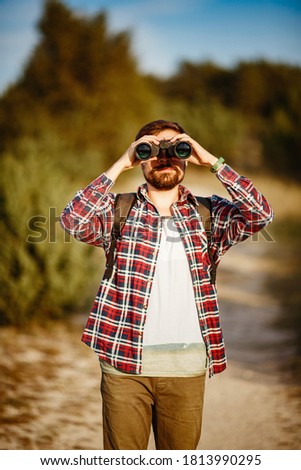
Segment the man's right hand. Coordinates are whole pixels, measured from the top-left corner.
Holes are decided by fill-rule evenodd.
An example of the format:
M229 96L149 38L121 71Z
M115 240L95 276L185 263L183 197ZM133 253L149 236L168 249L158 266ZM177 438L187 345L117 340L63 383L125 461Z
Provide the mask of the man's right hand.
M110 169L105 172L108 178L114 182L123 171L131 169L141 164L143 162L135 157L135 149L138 144L144 142L148 142L159 146L160 140L154 135L145 135L136 141L132 142L128 148L120 158L114 163Z

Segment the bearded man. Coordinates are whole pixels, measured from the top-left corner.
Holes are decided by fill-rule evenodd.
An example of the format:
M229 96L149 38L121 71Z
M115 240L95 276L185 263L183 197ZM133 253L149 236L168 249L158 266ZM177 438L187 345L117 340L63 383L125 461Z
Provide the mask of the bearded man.
M157 449L196 449L201 433L205 378L208 372L209 377L224 370L226 365L223 335L220 326L216 287L211 275L212 265L209 254L209 249L216 265L227 250L266 226L273 219L273 212L265 197L257 190L249 179L241 176L221 159L211 154L187 134L178 123L158 119L144 126L126 151L110 168L77 194L61 214L61 226L78 240L104 248L107 258L110 251L116 194L110 191L121 172L140 165L146 182L138 188L135 200L115 248L114 266L110 275L103 278L85 329L81 339L98 354L102 371L101 388L103 408L104 449L146 449L152 425ZM209 168L231 195L229 200L214 195L210 198L211 216L211 243L209 248L204 223L198 213L198 198L181 184L188 163Z

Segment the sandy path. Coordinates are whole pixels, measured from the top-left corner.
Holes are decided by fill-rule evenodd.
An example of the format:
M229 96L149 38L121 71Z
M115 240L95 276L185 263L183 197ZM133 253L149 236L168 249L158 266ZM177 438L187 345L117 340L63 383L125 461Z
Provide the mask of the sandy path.
M301 449L300 403L297 397L293 397L294 388L289 388L282 384L270 383L258 373L248 371L244 372L241 367L231 364L227 372L208 383L203 434L199 448L206 449Z
M74 330L70 334L70 329L63 331L52 331L47 337L19 335L15 345L20 352L13 348L8 352L8 348L12 346L12 332L8 331L1 344L6 344L6 358L2 362L1 373L5 388L4 397L2 391L0 449L102 449L101 406L99 391L99 374L97 360L87 347L80 344ZM199 449L300 449L301 424L300 419L300 405L297 388L280 382L273 376L268 378L261 373L243 369L240 364L230 363L227 371L207 382L203 434ZM149 448L154 448L152 439Z

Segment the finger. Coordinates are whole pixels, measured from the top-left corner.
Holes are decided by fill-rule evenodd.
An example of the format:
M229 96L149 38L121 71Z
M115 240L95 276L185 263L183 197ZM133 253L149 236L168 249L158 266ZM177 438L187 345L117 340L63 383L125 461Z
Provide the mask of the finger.
M182 140L189 141L192 139L185 133L181 133L183 134L178 134L174 136L170 139L170 142L173 143L179 141L184 141Z
M156 135L144 135L136 141L133 143L136 145L142 142L146 142L153 143L159 146L160 140Z

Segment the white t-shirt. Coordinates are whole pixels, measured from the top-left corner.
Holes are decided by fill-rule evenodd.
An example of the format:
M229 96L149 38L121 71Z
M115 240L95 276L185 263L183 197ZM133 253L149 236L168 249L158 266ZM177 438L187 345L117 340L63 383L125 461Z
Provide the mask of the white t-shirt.
M143 346L147 346L173 344L180 344L203 343L195 301L192 280L187 258L184 247L172 217L162 217L162 234L161 241L148 309L146 322L144 327L143 342Z

